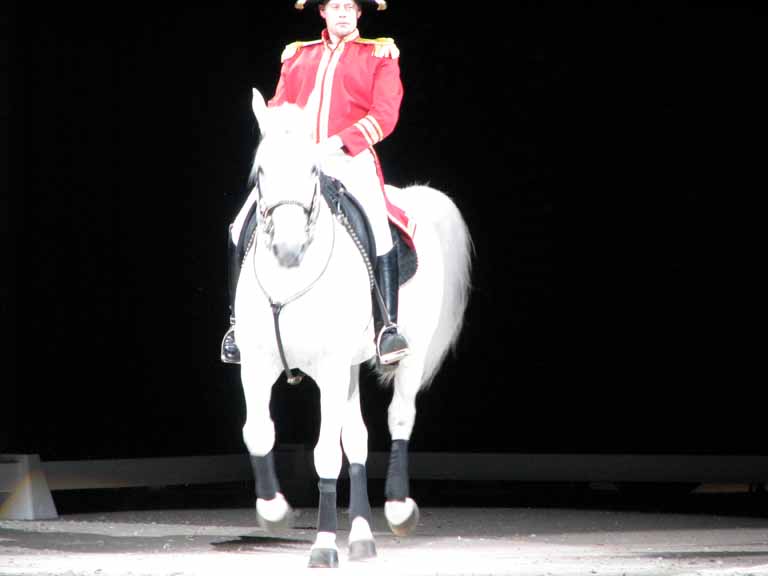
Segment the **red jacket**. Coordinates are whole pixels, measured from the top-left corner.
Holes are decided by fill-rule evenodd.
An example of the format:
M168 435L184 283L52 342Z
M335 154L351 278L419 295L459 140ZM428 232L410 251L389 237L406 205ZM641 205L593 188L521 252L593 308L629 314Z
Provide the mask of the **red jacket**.
M317 141L336 135L340 136L347 154L355 156L368 148L374 156L381 187L384 194L384 178L373 146L392 133L396 125L403 96L403 88L400 77L399 51L392 39L384 38L373 40L361 39L357 30L345 38L331 51L327 30L323 30L322 39L306 42L295 42L286 46L282 56L281 74L275 94L267 104L274 107L288 102L306 109L316 84L318 89L312 104L317 109L315 136ZM416 226L401 209L391 203L385 195L390 220L406 233L407 240L411 245Z
M295 42L287 46L283 53L281 75L274 97L269 102L270 107L290 102L303 108L307 106L311 94L317 82L318 90L317 99L314 103L317 107L316 137L318 141L339 134L348 155L355 156L388 136L395 128L403 95L397 48L391 39L368 40L360 38L357 31L344 38L333 51L329 47L327 30L324 30L322 39L310 42Z

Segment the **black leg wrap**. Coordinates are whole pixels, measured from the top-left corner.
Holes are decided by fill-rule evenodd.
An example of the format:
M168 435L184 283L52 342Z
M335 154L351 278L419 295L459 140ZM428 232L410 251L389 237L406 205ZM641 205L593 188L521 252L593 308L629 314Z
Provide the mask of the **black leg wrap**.
M387 500L404 500L409 496L408 451L408 442L405 440L394 440L392 443L389 464L385 486L385 495Z
M330 532L336 533L337 529L337 494L336 489L337 479L320 479L318 483L319 495L319 501L318 522L317 531Z
M275 469L273 452L271 451L264 456L252 456L251 460L256 486L256 493L257 497L267 500L272 500L280 489Z
M371 512L367 488L367 472L365 466L361 464L352 464L349 466L350 486L350 498L349 515L351 520L357 517L363 517L370 525L372 522Z

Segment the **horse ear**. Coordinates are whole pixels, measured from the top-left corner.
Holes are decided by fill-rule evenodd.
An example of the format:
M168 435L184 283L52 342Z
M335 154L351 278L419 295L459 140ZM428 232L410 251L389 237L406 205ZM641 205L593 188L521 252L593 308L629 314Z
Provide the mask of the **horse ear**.
M259 126L262 137L266 131L266 119L267 105L262 95L255 87L252 91L252 108Z

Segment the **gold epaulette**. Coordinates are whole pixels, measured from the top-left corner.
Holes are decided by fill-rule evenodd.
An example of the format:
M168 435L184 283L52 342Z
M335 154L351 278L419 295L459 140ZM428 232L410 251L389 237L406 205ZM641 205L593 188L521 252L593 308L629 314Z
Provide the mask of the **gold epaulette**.
M289 44L285 47L281 55L281 62L284 62L292 57L305 46L317 44L323 41L319 39L312 41L296 41Z
M395 59L399 57L400 52L393 39L384 37L386 38L368 39L358 38L357 41L366 44L374 45L374 56L382 58L390 58Z

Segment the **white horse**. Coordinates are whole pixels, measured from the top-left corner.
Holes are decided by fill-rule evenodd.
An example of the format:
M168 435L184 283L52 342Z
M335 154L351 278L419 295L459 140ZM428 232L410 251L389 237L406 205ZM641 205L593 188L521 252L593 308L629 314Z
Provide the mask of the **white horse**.
M318 531L310 552L310 566L338 566L336 482L342 467L342 446L350 465L350 512L349 559L365 559L376 555L366 483L367 431L362 417L359 390L360 364L375 358L370 273L358 247L319 192L319 165L302 110L291 105L268 109L259 91L253 90L253 108L261 133L251 174L259 221L244 258L236 293L237 340L241 353L241 377L248 414L242 436L251 456L256 484L257 512L261 525L269 529L285 525L291 510L278 484L272 452L276 434L269 407L272 386L285 369L290 378L297 369L314 379L320 391L321 424L313 458L319 487ZM389 197L418 224L414 239L418 260L417 273L400 288L399 327L409 342L411 352L392 372L380 375L380 380L395 387L387 418L393 446L385 486L385 514L393 532L406 535L418 522L418 508L408 494L407 445L415 421L417 393L431 382L460 332L468 296L472 246L469 232L455 204L444 193L423 185L402 188L387 187ZM235 235L243 222L234 222Z

